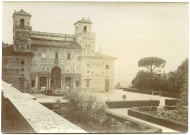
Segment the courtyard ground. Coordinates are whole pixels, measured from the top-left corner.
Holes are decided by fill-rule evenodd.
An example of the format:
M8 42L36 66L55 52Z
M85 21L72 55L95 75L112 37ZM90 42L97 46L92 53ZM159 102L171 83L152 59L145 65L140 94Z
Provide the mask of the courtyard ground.
M92 94L96 96L98 100L104 102L108 100L113 101L119 101L123 100L122 97L124 95L126 95L126 100L149 100L151 99L156 100L160 100L160 107L165 105L165 99L171 99L173 98L163 97L162 97L158 95L151 95L143 94L132 92L128 92L118 89L120 90L113 90L113 92L107 93L90 93L88 94ZM160 128L161 128L163 133L176 133L177 131L171 129L155 124L139 119L128 115L127 111L129 110L126 108L122 108L120 109L108 109L107 111L126 118L135 120L140 122L143 123L154 126ZM54 103L58 100L60 100L62 102L66 102L63 98L62 96L48 96L44 94L32 94L36 99L39 103Z
M173 98L158 96L160 95L153 95L143 94L132 92L127 92L120 89L117 90L113 90L113 92L103 93L89 93L94 95L98 98L97 99L103 102L108 101L106 100L115 101L123 100L122 97L124 95L126 95L126 100L151 100L149 99L156 100L160 100L160 106L164 106L165 104L165 99L171 99ZM48 96L44 94L30 94L32 95L37 98L36 99L36 100L41 103L45 102L48 103L53 103L57 101L57 100L61 100L62 102L66 102L64 101L62 96Z
M113 101L117 101L121 100L119 101L123 100L122 97L124 95L126 95L126 100L151 100L149 99L156 100L160 100L160 106L164 106L165 104L165 99L171 99L173 98L158 96L160 95L153 95L143 94L132 92L127 92L120 89L116 90L113 90L112 94L111 92L109 93L95 93L94 96L95 94L98 99L103 101L103 102L108 100Z

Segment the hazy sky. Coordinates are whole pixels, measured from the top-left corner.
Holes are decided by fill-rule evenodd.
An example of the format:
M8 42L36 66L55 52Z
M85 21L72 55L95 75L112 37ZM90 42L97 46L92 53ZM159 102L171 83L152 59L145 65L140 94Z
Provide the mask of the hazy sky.
M93 23L92 29L96 34L96 50L99 50L99 46L101 45L103 53L114 56L118 58L115 62L115 80L120 79L127 80L126 84L130 84L132 80L140 68L138 66L138 60L144 57L159 57L165 59L167 63L164 69L167 72L172 70L176 70L177 66L179 66L184 59L188 57L189 43L188 39L189 35L188 34L189 28L188 8L189 8L187 3L102 3L96 3L92 2L88 3L70 2L4 2L3 7L3 35L2 40L7 43L12 44L12 32L13 28L12 15L14 11L22 9L32 15L31 24L33 31L37 31L57 33L68 34L74 34L74 23L83 17L90 17Z

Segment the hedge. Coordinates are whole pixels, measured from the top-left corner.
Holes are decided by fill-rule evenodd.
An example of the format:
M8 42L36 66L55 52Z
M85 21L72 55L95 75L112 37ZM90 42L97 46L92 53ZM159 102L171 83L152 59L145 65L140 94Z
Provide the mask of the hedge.
M151 115L146 113L140 112L136 110L129 109L128 111L128 115L148 121L162 126L173 129L174 130L176 130L184 133L188 131L188 125L183 124L181 123L175 122L165 119L164 119L154 116Z
M175 99L165 99L165 106L175 106L177 102L177 100Z
M180 96L180 94L176 93L163 92L161 92L161 96L175 98L179 98Z
M107 104L109 108L128 108L135 107L150 106L159 106L160 102L159 100L133 100L131 101L106 101L106 105Z

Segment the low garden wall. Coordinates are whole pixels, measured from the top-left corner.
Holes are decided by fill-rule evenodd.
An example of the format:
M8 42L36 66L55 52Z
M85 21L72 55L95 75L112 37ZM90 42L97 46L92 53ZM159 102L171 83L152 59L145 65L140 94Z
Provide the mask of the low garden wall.
M136 100L132 101L106 101L107 106L110 108L129 108L134 107L149 106L159 106L160 102L159 100Z
M8 84L3 81L2 82L2 132L5 133L85 133L87 132L65 119L52 111L48 109L36 101L30 98L26 97L26 95L15 88L10 84Z
M180 123L179 123L165 119L160 118L156 116L153 116L149 114L142 112L132 109L129 109L128 111L128 115L148 121L159 125L164 126L168 128L172 128L171 129L179 131L184 133L187 132L188 128L188 125L187 125Z

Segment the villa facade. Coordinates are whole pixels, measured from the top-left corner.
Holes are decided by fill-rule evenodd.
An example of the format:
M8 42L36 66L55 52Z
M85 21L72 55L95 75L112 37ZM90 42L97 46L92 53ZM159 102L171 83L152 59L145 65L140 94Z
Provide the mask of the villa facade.
M31 15L22 10L13 13L13 45L3 45L2 52L3 55L2 60L2 76L3 80L12 84L21 90L29 91L39 91L44 88L48 90L57 90L62 91L68 89L72 90L79 89L85 89L90 91L103 92L108 92L114 89L114 62L117 58L103 54L102 53L101 48L99 52L95 52L95 33L92 32L92 23L90 19L82 19L78 21L74 24L75 29L75 33L73 35L63 34L50 33L44 32L32 31L32 27L30 24Z

